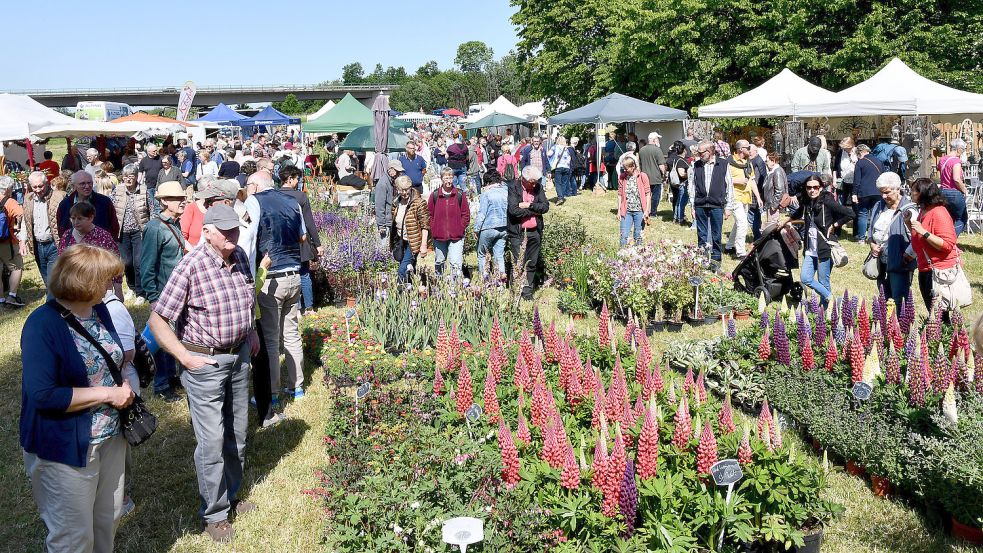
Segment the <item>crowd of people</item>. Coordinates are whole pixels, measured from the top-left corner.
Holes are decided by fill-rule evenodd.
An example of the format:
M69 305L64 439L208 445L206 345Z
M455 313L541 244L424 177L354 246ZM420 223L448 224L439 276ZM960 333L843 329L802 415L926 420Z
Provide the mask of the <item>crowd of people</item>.
M311 267L323 253L304 186L304 170L322 170L308 147L290 137L258 135L246 140L209 139L193 148L184 140L131 145L119 154L119 172L105 151L92 148L67 155L60 168L50 157L28 176L29 188L21 206L11 177L0 177L0 258L5 274L0 302L17 309L26 303L18 296L26 256L34 256L49 299L28 317L22 333L23 386L20 428L26 466L51 551L111 551L117 522L134 507L127 482L128 448L119 411L140 400L141 379L136 362L150 356L157 371L143 385L165 402L187 401L197 444L194 455L205 532L217 541L229 541L235 516L256 507L237 498L242 483L249 405L256 407L260 427L269 428L284 420L283 403L305 397L300 321L314 306ZM957 139L937 166L942 181L904 178L903 169L882 160L870 146L845 136L834 153L819 136L795 152L788 173L761 137L674 141L664 153L657 131L642 139L610 133L605 140L501 134L468 137L458 126L444 122L412 129L406 147L377 165L373 156L340 149L336 136L327 141L339 182L371 181L379 240L391 250L401 281L427 270L451 278L463 278L465 234L475 233L479 277L504 282L515 279L524 299L532 299L544 232L544 213L584 191L616 190L620 246L643 243L645 229L667 197L671 222L696 230L696 241L713 263L748 255L748 233L754 239L798 220L802 280L826 305L833 293L831 278L846 225L871 252L862 269L898 305L908 296L916 269L922 301L962 301L951 292L961 267L958 235L966 228L965 143ZM124 304L151 306L147 328L138 332ZM723 240L724 223L733 218L728 241Z

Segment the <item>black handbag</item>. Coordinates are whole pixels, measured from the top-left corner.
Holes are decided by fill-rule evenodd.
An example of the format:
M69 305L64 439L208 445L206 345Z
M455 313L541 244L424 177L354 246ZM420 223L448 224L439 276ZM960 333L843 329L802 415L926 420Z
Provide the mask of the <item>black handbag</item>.
M124 438L133 446L138 446L151 437L156 430L158 424L156 416L151 413L139 396L135 396L133 402L127 407L118 410ZM100 353L104 357L113 379L118 386L122 386L123 380L120 370L108 352L102 346L84 327L72 312L57 302L53 302L57 307L61 316L71 328L87 339Z
M142 333L134 333L134 355L133 364L138 376L140 388L148 387L153 381L156 370L156 362ZM122 303L120 300L114 297L111 301L116 301Z

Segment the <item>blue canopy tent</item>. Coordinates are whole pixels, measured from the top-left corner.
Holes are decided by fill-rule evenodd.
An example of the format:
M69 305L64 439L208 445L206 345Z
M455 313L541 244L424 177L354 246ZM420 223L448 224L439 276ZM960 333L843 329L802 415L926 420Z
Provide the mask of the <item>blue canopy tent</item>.
M248 118L233 110L223 103L219 103L214 109L204 116L193 121L195 122L207 122L223 125L230 125L236 122Z
M268 132L270 126L281 126L295 124L300 124L300 119L295 117L290 117L269 105L254 116L235 121L236 126L242 127L244 135L250 135L258 129L259 132Z

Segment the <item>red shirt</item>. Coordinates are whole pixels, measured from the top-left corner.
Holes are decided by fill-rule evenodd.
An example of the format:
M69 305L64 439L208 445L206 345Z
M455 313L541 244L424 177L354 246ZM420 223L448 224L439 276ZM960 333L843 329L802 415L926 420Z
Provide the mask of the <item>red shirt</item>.
M921 212L919 220L926 231L943 239L944 243L941 250L927 244L925 240L920 234L912 233L911 242L917 261L920 272L928 272L933 267L937 269L946 269L954 267L959 259L960 251L957 245L957 240L952 219L944 205L937 205ZM931 259L931 263L926 259L926 255Z
M37 165L37 170L44 172L49 183L52 179L60 174L60 167L57 163L52 160L45 160Z
M449 195L445 194L441 188L432 192L427 204L430 217L430 230L432 239L443 241L456 241L463 238L470 220L470 211L468 199L457 189L453 188Z
M537 229L537 221L535 216L529 216L521 223L521 227L525 229ZM524 184L522 187L522 201L530 204L535 200L535 196Z

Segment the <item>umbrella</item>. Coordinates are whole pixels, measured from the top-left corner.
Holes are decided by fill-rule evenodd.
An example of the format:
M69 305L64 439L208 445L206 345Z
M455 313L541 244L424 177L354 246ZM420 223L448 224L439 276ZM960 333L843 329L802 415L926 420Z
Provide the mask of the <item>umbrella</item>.
M385 174L387 161L385 154L388 150L390 143L396 144L395 136L390 140L391 129L390 124L390 107L387 95L378 95L373 102L374 123L371 131L373 142L373 147L376 154L374 164L370 171L370 175L373 179ZM360 129L356 129L348 135L342 144L343 148ZM348 146L351 150L355 148Z
M377 149L376 142L376 136L374 126L365 126L354 129L344 140L339 147L342 149L347 149L355 151L375 151L377 154L381 152L391 152L404 150L408 140L408 138L403 131L390 124L386 139L387 143L384 150ZM388 164L387 156L383 153L383 155L376 155L377 165L380 160L385 164Z
M462 112L453 108L450 108L442 111L442 116L447 117L462 117L465 115Z
M522 118L496 112L488 115L479 120L465 126L466 130L521 124L528 124L527 120Z
M390 126L394 128L405 129L412 128L415 124L411 121L403 120L392 118L390 120Z

